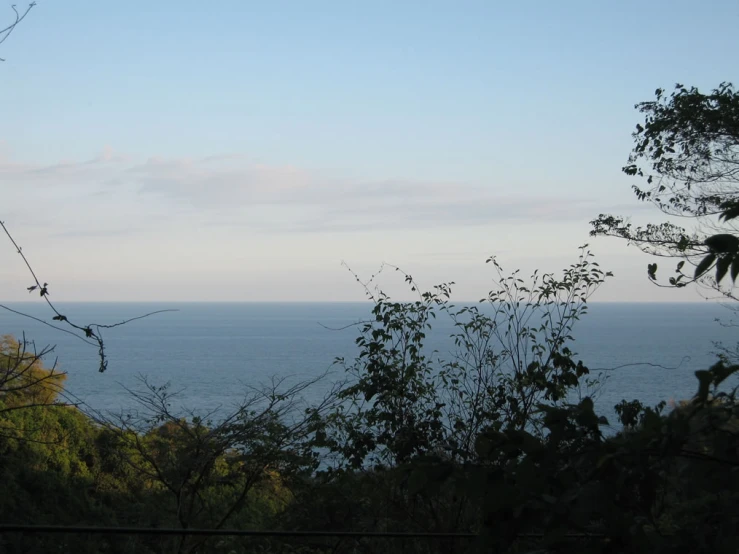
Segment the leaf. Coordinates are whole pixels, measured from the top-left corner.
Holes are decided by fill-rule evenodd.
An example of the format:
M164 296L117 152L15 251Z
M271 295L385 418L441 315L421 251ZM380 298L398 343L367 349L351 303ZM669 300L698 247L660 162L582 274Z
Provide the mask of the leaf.
M694 278L697 279L705 273L712 265L716 259L716 254L709 254L702 260L696 268L694 275Z
M656 272L658 267L656 263L651 263L653 264L648 264L648 275L651 280L656 280Z
M733 282L735 282L737 277L738 275L739 277L739 257L735 257L731 265L731 278Z
M729 200L722 203L719 207L723 210L718 220L728 221L737 217L739 217L739 203L735 200Z
M685 263L685 261L680 261L677 265L677 270L675 271L679 272L681 270Z
M730 234L719 234L708 237L704 240L704 244L710 248L712 252L719 253L736 253L739 249L739 238Z
M716 282L719 283L724 278L728 271L730 265L732 261L732 257L725 256L718 259L716 266Z

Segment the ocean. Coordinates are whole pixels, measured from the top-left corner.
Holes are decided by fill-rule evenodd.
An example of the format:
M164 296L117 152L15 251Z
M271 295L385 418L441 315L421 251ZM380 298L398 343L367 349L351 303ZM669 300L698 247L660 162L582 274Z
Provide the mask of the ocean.
M370 316L371 304L363 303L59 303L60 311L76 322L109 324L156 310L177 309L103 331L110 365L105 373L99 373L96 348L32 320L0 309L0 334L9 334L35 341L37 348L54 344L58 367L68 373L66 388L93 409L116 412L132 408L135 404L126 389L141 389L139 378L144 375L154 386L170 383L179 406L201 412L234 406L242 399L248 386L257 386L276 376L294 380L309 379L329 370L334 372L307 393L308 399L320 397L333 380L343 378L340 368L332 365L336 357L351 359L358 353L354 341L359 331L349 325ZM729 323L734 312L722 306L709 302L672 304L591 303L588 314L575 325L573 349L594 374L601 372L604 380L595 403L600 412L612 417L612 406L622 399L637 399L651 405L663 400L689 398L696 390L695 370L708 368L715 360L714 340L733 347L739 340L739 328L719 325L717 318ZM443 355L452 349L451 324L441 318L428 340L428 347ZM11 308L51 322L51 314L42 302L5 304Z

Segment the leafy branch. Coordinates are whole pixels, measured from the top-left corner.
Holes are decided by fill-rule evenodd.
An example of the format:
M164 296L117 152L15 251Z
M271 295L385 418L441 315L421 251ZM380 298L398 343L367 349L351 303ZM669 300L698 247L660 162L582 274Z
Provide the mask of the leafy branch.
M693 283L719 292L727 298L734 298L732 290L739 275L739 190L739 94L731 83L723 83L706 95L695 88L677 84L670 95L660 88L655 91L656 100L637 104L636 109L644 115L644 124L637 124L633 135L634 147L623 170L626 175L646 179L647 187L631 186L638 201L650 203L667 216L693 222L692 230L670 222L634 226L625 218L602 213L592 223L591 236L620 237L649 255L677 259L676 275L668 279L669 285L657 283L657 263L649 264L647 273L650 281L659 286L681 288ZM695 269L685 273L681 270L687 261Z

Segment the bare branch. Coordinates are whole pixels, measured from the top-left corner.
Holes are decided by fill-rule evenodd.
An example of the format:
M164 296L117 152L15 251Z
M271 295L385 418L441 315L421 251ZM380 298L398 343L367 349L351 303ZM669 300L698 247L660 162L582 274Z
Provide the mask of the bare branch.
M174 309L158 310L112 324L105 324L91 323L84 325L78 324L70 320L67 315L62 314L50 299L49 284L41 282L21 248L10 233L4 222L0 221L0 226L21 258L32 277L35 284L26 288L30 292L37 291L54 314L52 320L64 323L74 330L65 330L33 316L16 311L6 306L0 305L4 309L43 323L55 329L63 331L76 337L89 344L97 346L99 359L99 371L103 372L107 369L108 363L104 341L100 329L110 329L157 314L179 311Z
M14 4L11 7L15 14L15 21L3 29L0 29L0 44L2 44L10 35L16 27L27 15L34 6L36 6L36 2L31 2L26 9L21 15ZM6 60L0 57L0 63Z

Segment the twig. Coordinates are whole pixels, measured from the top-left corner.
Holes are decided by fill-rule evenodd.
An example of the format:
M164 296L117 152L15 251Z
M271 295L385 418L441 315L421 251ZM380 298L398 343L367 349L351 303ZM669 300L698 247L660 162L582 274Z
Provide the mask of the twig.
M92 346L95 346L95 343L87 340L83 337L67 329L60 327L56 326L41 319L33 316L29 314L15 310L5 305L0 304L0 308L8 311L17 315L31 319L54 329L71 335L75 337Z
M341 327L330 327L320 322L317 322L318 325L327 330L334 331L340 331L371 323L373 322L369 320L359 320L361 321L354 322Z
M14 4L11 7L15 13L16 18L14 22L10 25L0 31L0 35L5 34L0 40L0 45L8 38L15 28L27 15L30 11L36 4L36 2L31 2L28 6L25 12L21 15ZM6 60L0 57L0 62L4 62Z
M90 324L97 328L103 328L108 329L117 327L128 323L134 321L142 319L153 315L170 312L178 312L178 309L165 309L161 310L158 310L151 312L112 324L104 325L106 324Z
M608 368L589 368L590 371L613 371L627 367L642 366L646 366L663 369L670 370L676 370L682 367L683 363L688 362L691 360L690 356L684 356L681 361L677 366L671 367L653 363L645 362L639 362L623 364L621 365Z
M102 374L107 368L108 362L105 350L105 346L100 329L108 329L120 326L129 322L145 318L155 314L178 311L172 309L156 311L108 325L91 323L86 325L79 325L69 320L67 316L62 314L51 301L49 297L48 282L42 284L22 250L10 233L4 222L0 221L0 225L26 266L32 277L35 284L27 288L29 293L38 290L40 295L55 315L51 318L56 321L63 322L72 328L83 333L84 337L72 331L62 329L27 314L20 313L5 306L1 306L8 310L41 322L52 327L69 333L89 344L97 346L100 363L99 370Z

